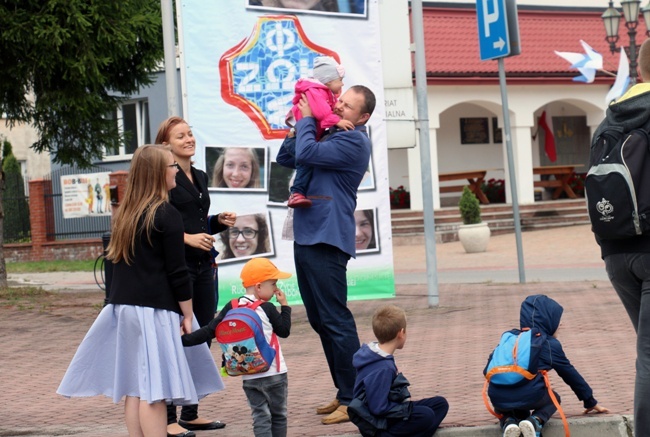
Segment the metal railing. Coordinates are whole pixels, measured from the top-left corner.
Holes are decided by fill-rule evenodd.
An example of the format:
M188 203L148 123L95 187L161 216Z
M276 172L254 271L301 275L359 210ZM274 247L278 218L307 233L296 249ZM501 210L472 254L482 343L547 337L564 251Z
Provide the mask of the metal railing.
M61 182L60 177L64 175L83 174L102 172L110 172L110 169L99 167L94 167L87 169L82 169L74 167L64 167L51 173L44 179L50 179L52 188L51 193L45 193L45 203L52 206L46 208L47 235L48 239L60 240L90 238L101 238L104 233L110 230L111 222L111 216L94 216L75 218L64 218L63 211L63 204Z

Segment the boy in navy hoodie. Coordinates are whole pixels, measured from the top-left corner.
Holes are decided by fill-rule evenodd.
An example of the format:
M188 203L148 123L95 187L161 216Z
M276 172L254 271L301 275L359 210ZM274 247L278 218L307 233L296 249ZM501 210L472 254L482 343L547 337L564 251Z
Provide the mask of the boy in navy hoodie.
M606 408L599 406L588 384L567 358L557 337L563 311L563 307L552 299L544 295L531 295L522 302L520 313L520 328L538 328L546 337L539 358L538 367L539 371L554 369L557 373L583 403L586 413L593 411L600 413L609 412ZM557 409L550 396L540 372L536 377L522 385L508 386L489 383L488 394L496 412L504 416L499 420L505 437L540 437L543 426ZM560 403L560 397L554 390L555 396Z
M397 370L393 355L397 349L402 349L406 341L406 315L402 309L393 305L386 305L377 309L372 318L373 332L378 341L362 345L353 358L353 364L357 371L353 394L354 398L348 407L348 413L351 420L360 429L362 436L432 436L446 415L449 407L445 398L439 396L411 402L408 388L409 384L405 377Z

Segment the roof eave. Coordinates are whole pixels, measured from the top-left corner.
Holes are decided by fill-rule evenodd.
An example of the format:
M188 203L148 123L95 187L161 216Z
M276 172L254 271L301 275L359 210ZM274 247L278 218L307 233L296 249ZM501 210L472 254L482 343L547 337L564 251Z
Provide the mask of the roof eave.
M461 74L438 74L429 72L427 75L427 85L488 85L499 84L499 80L498 73L483 73L477 76L475 73ZM511 84L548 85L572 85L581 84L581 82L577 82L572 79L578 75L574 74L569 75L549 73L548 72L535 75L518 73L514 74L506 73L506 81ZM610 77L596 77L591 84L600 85L612 85L614 80Z

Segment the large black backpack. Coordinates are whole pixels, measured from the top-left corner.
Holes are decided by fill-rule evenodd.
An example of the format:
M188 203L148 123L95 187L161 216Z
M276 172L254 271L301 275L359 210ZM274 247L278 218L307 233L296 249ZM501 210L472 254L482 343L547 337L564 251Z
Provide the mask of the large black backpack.
M624 133L621 128L611 127L601 132L592 144L590 152L589 170L585 180L585 193L592 230L600 239L622 239L650 233L650 136L645 130L639 129Z

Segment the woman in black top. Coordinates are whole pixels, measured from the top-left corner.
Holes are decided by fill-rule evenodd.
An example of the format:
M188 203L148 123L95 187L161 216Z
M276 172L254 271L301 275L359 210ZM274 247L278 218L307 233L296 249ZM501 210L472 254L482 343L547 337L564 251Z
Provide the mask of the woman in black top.
M211 254L214 240L213 235L226 229L235 223L236 213L224 212L209 217L210 198L207 186L208 178L206 173L192 166L192 159L196 150L196 142L189 125L182 118L173 116L161 122L156 139L157 144L170 145L174 158L181 168L176 177L176 187L170 191L170 202L181 213L184 228L185 258L193 289L193 311L199 325L204 326L213 319L217 303L215 288L216 271L213 271L214 258ZM167 409L168 414L168 435L183 437L188 437L194 434L187 431L220 429L226 425L218 421L209 421L198 416L198 405L184 406L181 411L180 420L176 424L176 407L170 404Z
M200 398L224 387L209 349L182 348L180 333L189 333L198 325L192 323L192 292L187 267L178 254L184 251L182 223L179 212L168 203L168 191L174 187L178 167L168 147L148 145L137 148L133 156L125 195L115 216L107 257L113 262L112 292L108 303L98 316L79 347L57 392L67 397L109 396L116 403L125 398L125 422L130 436L161 435L166 431L166 402L176 402L180 404L196 404Z

